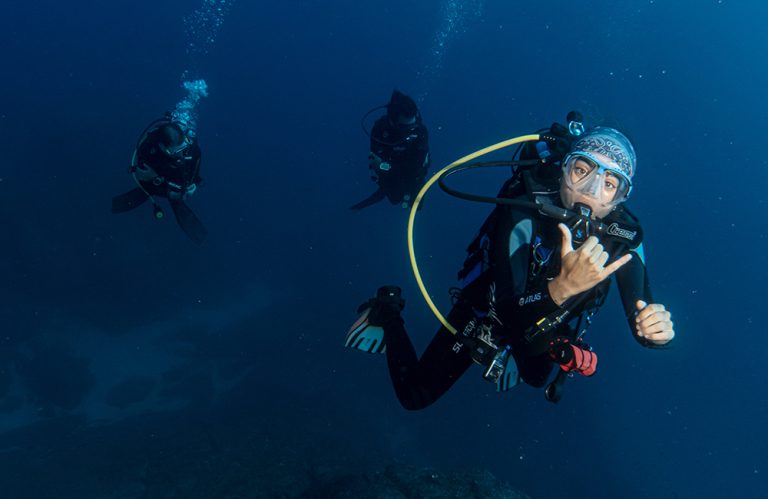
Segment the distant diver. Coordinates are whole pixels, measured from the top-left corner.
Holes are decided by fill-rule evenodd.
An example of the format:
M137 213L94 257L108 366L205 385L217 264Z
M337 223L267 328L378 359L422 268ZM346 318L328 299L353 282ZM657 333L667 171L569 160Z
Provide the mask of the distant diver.
M377 119L369 135L370 139L369 168L372 180L378 185L378 189L366 199L350 207L351 210L359 210L372 205L386 198L393 204L398 204L407 209L412 205L417 193L423 185L430 163L427 128L423 124L421 115L414 99L395 89L388 104L372 109L363 117L363 128L368 135L364 120L374 111L386 108L386 114Z
M347 333L345 346L373 353L385 353L395 392L404 409L420 410L437 401L475 362L483 367L485 379L496 384L497 391L506 391L521 381L533 387L544 387L547 400L555 403L562 397L563 381L575 373L590 377L597 369L597 355L583 337L595 314L606 301L611 275L615 275L628 324L636 341L645 347L661 348L676 336L669 311L653 299L645 266L640 222L625 205L636 169L636 152L627 137L614 128L598 127L585 131L578 113L570 113L568 126L557 124L539 134L504 141L521 144L512 161L448 166L427 182L427 189L438 176L441 187L454 196L496 204L468 249L468 256L459 274L461 287L452 289L453 308L445 319L433 308L443 324L419 359L405 329L401 313L405 303L397 286L385 286L358 309L360 317ZM443 181L449 174L477 167L513 165L513 173L495 199L452 191ZM432 305L413 260L415 274L428 303ZM553 368L558 372L551 381ZM482 150L473 156L488 154Z
M138 187L112 198L112 213L123 213L134 209L148 200L152 202L154 218L162 219L165 215L156 198L167 198L178 224L188 237L198 244L203 244L208 232L202 223L187 205L185 201L196 192L201 182L200 171L201 151L197 141L183 121L174 119L169 112L165 117L154 121L142 132L133 155L129 171Z

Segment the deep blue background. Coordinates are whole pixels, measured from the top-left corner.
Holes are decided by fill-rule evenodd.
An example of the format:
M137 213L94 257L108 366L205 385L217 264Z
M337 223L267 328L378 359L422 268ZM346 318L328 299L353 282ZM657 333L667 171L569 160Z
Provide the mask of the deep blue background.
M3 227L0 362L10 384L0 421L3 430L69 414L114 418L167 407L160 394L132 411L104 413L104 391L127 375L177 373L192 379L174 407L211 402L222 385L212 374L225 359L241 375L241 395L260 402L242 407L297 421L297 432L322 431L331 439L359 441L360 456L374 449L391 460L418 464L484 467L535 497L761 497L768 488L767 406L763 381L766 262L764 125L768 121L765 23L768 7L761 2L693 1L485 2L481 16L466 15L466 30L450 35L438 70L433 39L446 21L444 1L236 2L210 54L193 64L186 55L182 17L198 7L198 2L37 2L6 0L0 8L0 153L0 222ZM438 326L418 295L406 258L404 210L383 203L357 214L345 209L372 191L366 168L367 142L358 120L368 108L385 102L394 87L419 97L436 168L479 148L562 120L569 109L580 109L591 119L617 119L634 139L640 160L631 206L644 222L647 260L656 298L673 312L678 338L670 351L645 351L632 341L614 295L589 334L601 357L598 376L573 381L559 406L546 403L541 393L526 387L498 396L474 369L442 400L421 413L405 413L392 393L384 360L340 348L356 306L385 282L404 287L406 325L420 350ZM210 241L201 249L188 242L170 220L154 223L147 208L119 217L109 214L110 196L132 187L126 169L138 131L183 97L178 78L188 68L208 80L210 95L199 107L204 186L191 204L210 229ZM433 192L417 221L417 249L426 282L443 310L465 246L489 210ZM62 392L56 351L84 361L93 377L68 405L50 394ZM502 178L490 172L466 179L466 187L494 194ZM37 374L22 378L13 369L37 361Z

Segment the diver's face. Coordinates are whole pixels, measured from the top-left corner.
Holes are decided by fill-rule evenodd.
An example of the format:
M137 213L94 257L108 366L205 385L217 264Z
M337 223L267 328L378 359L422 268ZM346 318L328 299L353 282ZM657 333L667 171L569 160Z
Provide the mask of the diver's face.
M168 156L172 158L178 158L182 157L187 150L192 144L191 140L185 135L181 138L180 143L168 145L161 145L163 152Z
M614 202L623 180L609 171L599 172L596 164L582 157L574 157L564 169L563 175L568 177L562 177L560 192L562 202L566 208L573 209L576 203L580 203L590 207L593 217L600 219L605 217L617 206ZM600 154L594 154L601 160L610 161L610 159Z
M394 123L397 128L401 130L411 130L415 128L417 124L417 116L398 115Z

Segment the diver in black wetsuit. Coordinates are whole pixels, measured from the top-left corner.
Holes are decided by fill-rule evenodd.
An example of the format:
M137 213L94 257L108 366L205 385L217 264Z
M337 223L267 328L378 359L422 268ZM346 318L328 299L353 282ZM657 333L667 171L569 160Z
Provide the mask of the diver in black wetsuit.
M558 184L541 185L530 171L507 182L498 197L530 199L535 198L537 202L577 210L581 215L570 228L533 210L500 205L495 208L468 249L469 255L460 274L463 286L454 295L454 306L446 319L458 332L454 335L443 325L419 359L405 330L400 313L404 305L399 288L387 285L358 310L364 314L348 335L348 345L372 352L386 351L389 370L398 399L407 410L419 410L438 400L474 362L485 366L485 378L495 382L501 392L522 381L537 388L546 385L556 365L561 368L545 393L552 402L559 400L566 373L594 374L598 357L584 341L583 335L593 316L603 304L610 284L609 275L615 274L628 323L635 339L643 346L657 348L667 344L675 335L670 313L652 298L644 262L639 222L623 204L631 190L637 160L629 139L615 129L598 127L575 139L561 162L562 171ZM359 348L362 323L383 329L383 344L363 343L367 348ZM601 222L607 229L601 240L588 232L590 224Z
M201 151L196 139L182 122L167 117L152 123L142 134L135 150L130 171L137 185L134 189L112 199L112 213L121 213L134 209L148 200L152 201L155 217L159 219L164 217L164 212L154 198L158 197L167 198L179 225L190 238L198 244L203 242L207 234L206 229L184 201L195 193L202 180L200 174Z
M404 208L410 207L423 184L429 167L428 131L422 122L422 118L414 100L395 89L387 106L387 113L376 121L370 134L369 168L372 178L380 187L370 196L349 209L358 210L374 204L386 198L393 204L399 204Z

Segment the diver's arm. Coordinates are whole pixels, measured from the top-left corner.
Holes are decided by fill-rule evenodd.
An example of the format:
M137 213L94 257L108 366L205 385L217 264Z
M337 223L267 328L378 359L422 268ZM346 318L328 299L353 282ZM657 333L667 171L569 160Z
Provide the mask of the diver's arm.
M498 307L514 317L514 322L524 330L557 311L566 311L553 300L548 291L546 283L541 286L530 290L524 294L502 296L498 302Z
M193 156L194 160L194 165L193 174L191 179L191 183L198 185L202 183L202 178L200 175L201 155L201 151L196 142L195 144Z
M370 152L379 158L384 162L388 162L391 161L393 152L391 146L387 145L388 142L384 135L387 127L386 126L385 118L381 118L375 122L370 135Z
M573 248L571 229L561 222L558 226L562 236L561 253L561 266L560 273L548 284L549 291L554 301L561 305L583 293L592 289L633 259L631 254L624 255L609 263L610 255L596 236L591 236L577 249Z
M537 288L523 287L521 282L516 285L516 289L525 289L524 294L505 293L504 310L513 314L515 324L527 330L531 326L539 327L543 319L558 316L557 323L567 316L568 312L579 306L588 293L633 258L626 255L607 265L609 255L594 237L590 237L577 251L573 249L570 229L559 223L563 239L560 250L561 258L560 270L557 276L550 280L542 282ZM529 254L530 240L527 245L523 245L511 258L513 279L528 275L528 258L523 255ZM523 240L526 234L526 227L521 223L513 230L510 244L515 241L515 232L519 230L521 235L518 239Z
M572 247L572 236L569 228L563 224L557 224L563 238L560 249L561 261L560 271L554 278L541 284L538 289L531 290L521 282L514 287L518 290L525 290L525 295L513 296L520 308L519 312L531 314L535 317L534 322L556 311L561 307L564 311L573 305L575 301L594 288L632 259L626 255L607 265L609 255L594 236L589 237L577 250ZM526 278L528 271L528 257L524 256L530 252L530 231L522 222L513 229L510 239L511 258L512 280ZM514 301L510 306L515 306ZM521 322L527 323L527 319Z
M523 214L515 210L510 210L510 215L515 221L507 240L500 242L495 251L509 253L509 275L502 277L501 281L507 281L511 283L511 289L498 289L497 293L499 309L511 314L515 317L515 322L525 328L559 309L559 305L550 297L549 286L550 281L543 279L537 286L531 286L527 283L531 264L530 260L533 229L533 222L527 214Z
M647 271L644 260L642 244L636 249L631 251L633 258L616 273L616 278L622 303L629 327L636 341L644 347L653 348L664 348L672 338L666 339L669 334L662 335L665 340L654 341L642 335L641 330L636 319L642 314L642 318L652 314L657 314L664 321L663 328L670 331L673 338L674 333L669 315L662 305L655 303L652 295ZM643 307L638 307L638 302L642 302Z
M428 136L428 130L422 124L419 128L418 148L417 163L419 166L419 176L425 177L429 168L430 162Z
M136 152L136 166L146 164L149 159L151 155L150 152L153 146L152 142L149 136L144 138L144 140L137 145Z
M202 179L200 175L201 153L199 146L195 143L192 150L191 157L186 165L186 172L183 179L183 184L182 188L184 196L193 195L196 191L198 186L202 183Z
M202 183L202 179L199 174L200 168L200 157L199 152L194 160L194 165L191 177L186 183L182 197L185 198L194 195L198 187Z
M156 132L152 132L144 138L144 140L138 145L136 153L136 159L137 161L135 166L140 167L147 167L157 172L157 174L162 174L160 171L164 165L159 153L160 135Z
M429 158L428 135L426 128L422 125L417 130L417 136L414 140L407 142L407 148L399 154L395 161L399 166L402 171L407 172L415 178L425 178L429 165Z

